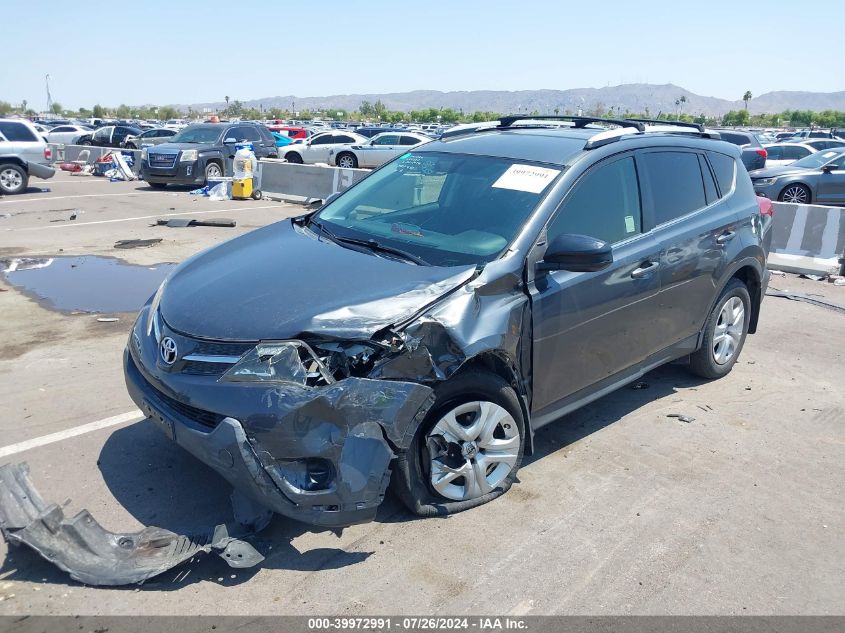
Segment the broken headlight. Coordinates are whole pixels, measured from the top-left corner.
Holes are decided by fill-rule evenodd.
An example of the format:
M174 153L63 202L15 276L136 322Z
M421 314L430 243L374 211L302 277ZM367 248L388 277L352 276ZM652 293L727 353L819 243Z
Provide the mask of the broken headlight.
M334 382L334 378L324 364L307 344L301 341L269 341L260 343L241 358L236 364L223 374L220 380L228 382L275 382L290 383L305 386L311 377L320 376L326 385Z

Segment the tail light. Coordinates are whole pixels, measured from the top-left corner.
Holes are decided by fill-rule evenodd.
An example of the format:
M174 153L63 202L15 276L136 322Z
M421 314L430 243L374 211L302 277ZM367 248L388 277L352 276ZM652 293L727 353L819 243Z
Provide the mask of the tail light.
M767 154L767 150L766 150L762 148L755 150L757 154L764 158L764 159L767 158L768 152Z
M758 195L757 200L758 206L760 210L760 214L766 216L773 217L774 209L772 201L768 198Z
M48 161L52 161L52 149L49 145L44 148L44 159Z

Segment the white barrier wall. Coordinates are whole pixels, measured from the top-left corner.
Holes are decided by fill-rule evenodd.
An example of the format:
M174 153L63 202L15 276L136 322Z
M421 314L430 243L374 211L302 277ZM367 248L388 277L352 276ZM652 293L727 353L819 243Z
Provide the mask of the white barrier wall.
M344 191L371 173L369 170L357 169L345 169L327 166L294 164L285 162L279 159L264 159L259 161L261 187L262 193L284 197L300 197L308 199L324 199L333 193Z
M845 208L795 204L774 202L773 233L769 262L770 268L799 273L826 273L839 266L838 261L845 251Z

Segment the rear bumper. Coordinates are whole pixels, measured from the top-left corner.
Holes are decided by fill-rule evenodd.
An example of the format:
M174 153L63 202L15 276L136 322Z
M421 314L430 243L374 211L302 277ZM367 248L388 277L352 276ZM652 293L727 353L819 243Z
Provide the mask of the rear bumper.
M26 165L30 176L34 176L43 179L51 179L55 174L55 169L50 166L38 163L33 163L31 162Z
M188 376L159 367L155 337L137 331L140 347L133 333L124 356L125 383L134 402L166 435L225 478L236 489L274 512L309 523L336 527L371 521L384 497L396 451L408 448L415 430L434 400L431 388L415 383L349 378L325 387L311 388L279 383L267 384L224 383L211 376ZM331 473L325 483L315 488L308 479L312 462ZM209 410L222 418L209 423Z

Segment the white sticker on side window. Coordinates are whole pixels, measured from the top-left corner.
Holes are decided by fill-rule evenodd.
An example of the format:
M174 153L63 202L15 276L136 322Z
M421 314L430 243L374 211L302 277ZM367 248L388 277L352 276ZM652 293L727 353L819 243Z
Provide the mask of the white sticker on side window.
M635 225L635 221L633 216L625 216L625 227L627 233L632 233L636 231Z
M506 170L491 187L534 193L541 193L545 188L560 172L560 170L553 169L528 165L514 164Z

